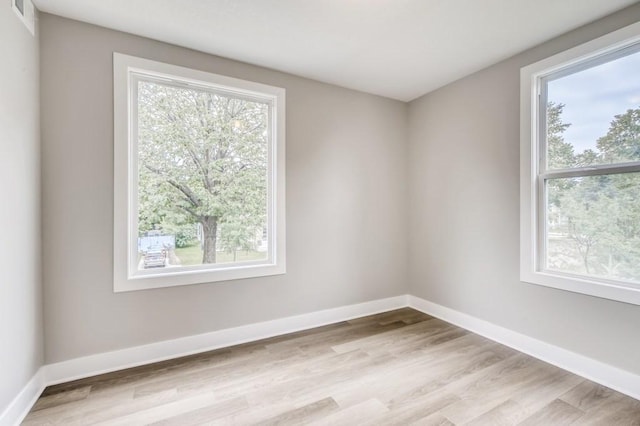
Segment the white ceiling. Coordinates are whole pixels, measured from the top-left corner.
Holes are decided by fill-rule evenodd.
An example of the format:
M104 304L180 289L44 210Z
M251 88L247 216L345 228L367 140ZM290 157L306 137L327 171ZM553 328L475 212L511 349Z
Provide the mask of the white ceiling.
M535 45L636 2L635 0L239 0L33 0L40 10L110 28L354 89L405 101L410 100Z

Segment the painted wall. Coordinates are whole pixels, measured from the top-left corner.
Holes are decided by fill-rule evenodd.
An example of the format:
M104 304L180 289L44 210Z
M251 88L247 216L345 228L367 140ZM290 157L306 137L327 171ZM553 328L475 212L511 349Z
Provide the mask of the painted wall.
M407 104L240 63L43 13L41 20L43 171L43 227L46 353L47 363L241 325L407 293L407 258L405 208ZM112 289L113 147L112 55L114 51L278 86L287 89L287 275L280 276L114 294Z
M640 374L638 327L640 323L640 307L519 282L519 73L521 67L640 20L640 3L483 70L413 101L409 107L409 137L410 293L437 303L636 373Z
M2 63L0 70L0 180L1 184L0 219L2 226L0 233L0 292L0 414L4 410L40 367L43 361L42 298L40 258L40 159L38 38L31 35L11 9L11 2L3 2L0 6L0 56Z

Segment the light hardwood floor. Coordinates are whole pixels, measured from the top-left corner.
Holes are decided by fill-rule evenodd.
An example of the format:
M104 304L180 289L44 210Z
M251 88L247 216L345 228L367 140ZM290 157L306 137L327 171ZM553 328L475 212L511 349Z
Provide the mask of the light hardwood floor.
M303 424L326 425L604 425L640 425L640 402L506 347L439 320L407 308L243 345L94 377L47 388L22 424L29 425L129 425L146 424L169 425L292 425Z

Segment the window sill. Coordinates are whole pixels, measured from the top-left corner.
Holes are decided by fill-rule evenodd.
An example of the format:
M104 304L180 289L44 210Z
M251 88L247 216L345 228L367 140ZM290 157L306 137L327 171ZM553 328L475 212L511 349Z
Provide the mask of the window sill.
M217 282L277 275L281 275L286 273L286 267L282 264L259 264L257 265L239 265L206 270L187 271L180 269L174 272L162 273L158 273L151 275L141 275L130 277L126 277L124 273L114 281L114 292L116 293L169 287Z
M591 279L584 277L573 276L549 271L529 271L521 273L521 281L528 283L572 292L616 301L636 305L640 305L640 288L626 283Z

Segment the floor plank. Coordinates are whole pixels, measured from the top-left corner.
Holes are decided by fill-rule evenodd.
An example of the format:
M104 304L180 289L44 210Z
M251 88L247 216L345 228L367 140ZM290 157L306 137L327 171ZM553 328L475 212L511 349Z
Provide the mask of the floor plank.
M573 424L583 417L585 412L559 399L558 398L536 412L519 424L521 426L549 425L560 426L569 425Z
M47 387L25 420L24 425L235 425L296 425L300 424L335 425L628 425L640 426L640 402L440 320L408 308L404 308L274 338Z

